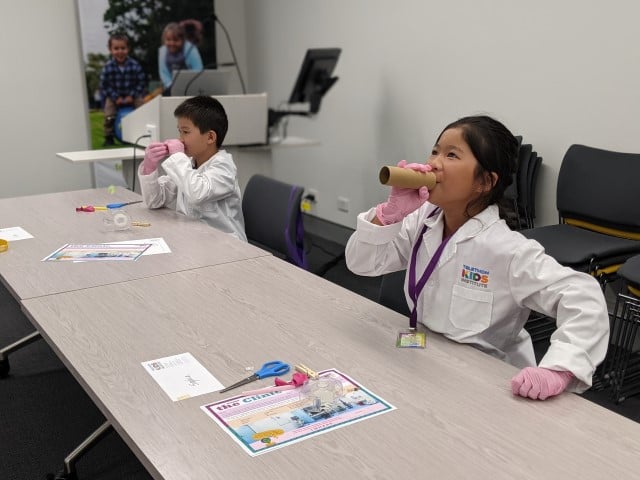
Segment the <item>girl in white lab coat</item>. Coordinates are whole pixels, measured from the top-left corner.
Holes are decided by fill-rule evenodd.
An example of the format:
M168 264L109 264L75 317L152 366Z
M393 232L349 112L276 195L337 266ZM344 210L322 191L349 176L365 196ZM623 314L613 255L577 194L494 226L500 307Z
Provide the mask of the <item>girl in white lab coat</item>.
M401 167L435 173L437 183L429 192L426 187L416 190L393 187L387 201L358 216L356 230L345 247L348 268L356 274L375 276L407 268L405 291L411 314L410 324L414 329L418 320L430 329L458 342L467 343L522 369L511 381L513 394L542 400L568 389L581 393L589 387L595 368L605 357L608 342L609 322L605 299L598 283L593 277L562 266L545 253L541 245L510 229L500 217L499 204L512 179L517 151L517 141L503 124L487 116L464 117L446 127L437 139L426 165L399 163ZM537 367L531 339L524 326L531 309L556 318L557 328L551 337L551 345Z
M138 170L143 201L150 208L170 207L192 218L201 219L210 225L239 239L246 241L240 189L237 180L237 169L230 154L221 147L228 128L227 115L219 101L210 96L196 96L186 100L177 107L174 113L178 123L179 139L171 139L164 142L153 142L146 148L144 159ZM159 174L158 167L161 162L165 175Z

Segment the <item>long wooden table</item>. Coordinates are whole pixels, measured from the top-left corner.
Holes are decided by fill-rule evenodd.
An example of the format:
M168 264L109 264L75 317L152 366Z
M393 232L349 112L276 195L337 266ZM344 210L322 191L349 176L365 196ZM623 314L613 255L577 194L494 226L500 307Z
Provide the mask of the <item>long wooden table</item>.
M453 343L434 333L428 336L426 350L395 348L396 331L407 326L407 319L386 308L273 257L260 257L24 300L24 311L155 479L301 478L316 479L338 478L531 479L573 478L600 480L604 478L636 478L640 469L640 425L570 393L542 402L513 397L508 382L517 369L467 346ZM398 408L397 410L252 458L200 410L199 406L222 398L221 394L213 393L173 403L143 368L141 362L188 351L225 385L247 375L244 367L275 359L307 365L317 370L335 367Z

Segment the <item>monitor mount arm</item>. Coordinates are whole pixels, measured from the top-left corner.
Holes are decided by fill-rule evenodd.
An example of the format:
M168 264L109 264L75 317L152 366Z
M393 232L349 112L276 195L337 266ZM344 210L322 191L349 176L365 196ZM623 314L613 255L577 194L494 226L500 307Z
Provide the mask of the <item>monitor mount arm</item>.
M314 114L318 112L320 107L320 102L324 96L328 91L337 81L339 77L331 77L326 74L326 72L322 72L316 77L313 91L310 96L309 103L310 101L310 113Z
M276 125L280 122L283 117L290 115L295 115L309 117L310 113L306 111L294 111L280 110L276 110L269 108L268 111L268 127L270 128Z
M335 84L339 77L331 77L326 74L326 72L319 73L315 79L313 91L311 93L309 99L309 111L291 111L268 109L268 127L270 128L278 124L283 117L290 115L296 115L309 117L319 112L320 102L329 89Z

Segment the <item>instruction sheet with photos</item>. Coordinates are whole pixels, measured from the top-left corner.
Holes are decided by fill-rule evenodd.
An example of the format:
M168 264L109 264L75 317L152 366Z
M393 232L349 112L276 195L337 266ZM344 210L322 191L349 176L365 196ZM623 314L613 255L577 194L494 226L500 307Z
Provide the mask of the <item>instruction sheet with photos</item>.
M173 401L177 401L220 390L224 386L189 352L154 360L142 362L142 365L145 369Z
M58 262L63 261L81 262L92 261L135 261L149 248L150 244L119 244L115 245L109 244L66 244L43 259L42 261L54 261Z
M246 396L235 396L200 407L252 457L306 439L396 409L394 407L339 371L331 369L320 372L318 380L311 380L304 386L297 389Z

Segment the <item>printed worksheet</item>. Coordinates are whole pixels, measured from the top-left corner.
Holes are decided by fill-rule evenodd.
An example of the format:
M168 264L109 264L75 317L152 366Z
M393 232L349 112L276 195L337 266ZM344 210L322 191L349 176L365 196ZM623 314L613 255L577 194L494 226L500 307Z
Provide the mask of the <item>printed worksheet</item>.
M200 407L252 457L364 420L394 410L393 406L346 375L334 369L319 372L319 378L310 381L298 389L244 396L240 395L204 405Z
M189 353L184 353L141 363L145 369L173 401L177 401L220 390L224 386Z

